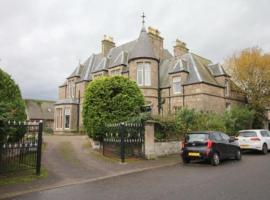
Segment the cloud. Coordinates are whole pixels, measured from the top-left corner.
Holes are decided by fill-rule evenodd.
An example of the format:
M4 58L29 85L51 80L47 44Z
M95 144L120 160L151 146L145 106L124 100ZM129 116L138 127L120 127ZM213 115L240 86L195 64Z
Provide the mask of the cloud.
M58 87L73 70L77 66L79 59L84 60L92 53L100 52L100 42L104 34L112 35L118 45L137 38L139 33L141 22L140 16L143 10L146 14L146 23L159 29L164 39L165 47L171 50L175 40L178 37L187 43L189 49L216 62L221 62L235 51L244 48L257 45L261 47L266 51L270 51L270 29L269 22L270 14L268 10L270 2L266 0L255 1L251 0L241 0L237 1L229 0L224 1L204 0L175 0L165 1L161 0L149 1L139 0L129 1L119 0L109 1L101 0L97 1L79 0L75 1L59 0L50 1L34 0L0 1L0 60L0 66L12 76L20 86L24 97L29 98L57 99L57 93Z

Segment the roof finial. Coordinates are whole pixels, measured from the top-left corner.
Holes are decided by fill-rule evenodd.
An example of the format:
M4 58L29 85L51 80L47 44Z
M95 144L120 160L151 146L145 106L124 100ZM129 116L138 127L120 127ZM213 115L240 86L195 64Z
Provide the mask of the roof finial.
M144 11L141 17L142 17L142 25L144 28L145 22L145 17L146 17L144 13Z

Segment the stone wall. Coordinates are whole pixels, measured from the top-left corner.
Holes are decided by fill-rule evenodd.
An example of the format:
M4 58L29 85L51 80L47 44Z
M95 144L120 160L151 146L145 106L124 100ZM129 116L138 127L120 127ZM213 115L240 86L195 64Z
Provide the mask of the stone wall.
M61 100L66 98L66 85L62 86L60 86L59 89L58 95L58 99Z
M154 126L155 122L153 121L147 121L145 124L145 155L146 159L154 159L160 156L164 156L167 155L180 153L180 143L179 141L167 142L155 142L155 137Z
M180 141L174 141L170 142L155 142L154 144L155 154L157 157L162 156L164 156L174 154L180 154L181 149L180 147L180 143L181 145Z

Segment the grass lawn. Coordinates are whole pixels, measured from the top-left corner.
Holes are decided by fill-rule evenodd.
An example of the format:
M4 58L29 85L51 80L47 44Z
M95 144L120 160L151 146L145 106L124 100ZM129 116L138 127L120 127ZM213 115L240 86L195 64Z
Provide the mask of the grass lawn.
M47 171L43 168L41 169L41 173L38 177L35 173L35 170L33 169L25 170L21 170L23 171L10 173L4 175L0 175L0 187L3 186L8 185L12 185L22 183L32 182L32 181L44 178L46 178L48 174L47 175Z

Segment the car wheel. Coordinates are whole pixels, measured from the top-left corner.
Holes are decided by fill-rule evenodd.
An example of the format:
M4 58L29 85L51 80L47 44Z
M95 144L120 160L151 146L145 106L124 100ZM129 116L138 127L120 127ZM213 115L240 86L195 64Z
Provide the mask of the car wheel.
M190 163L190 159L188 158L182 158L184 164L186 164Z
M235 159L239 161L240 159L241 161L242 155L242 154L240 150L237 150L235 157Z
M262 151L262 152L265 156L268 152L268 148L266 144L263 144Z
M214 153L211 159L211 164L214 166L216 166L220 164L220 158L218 154L219 153Z

